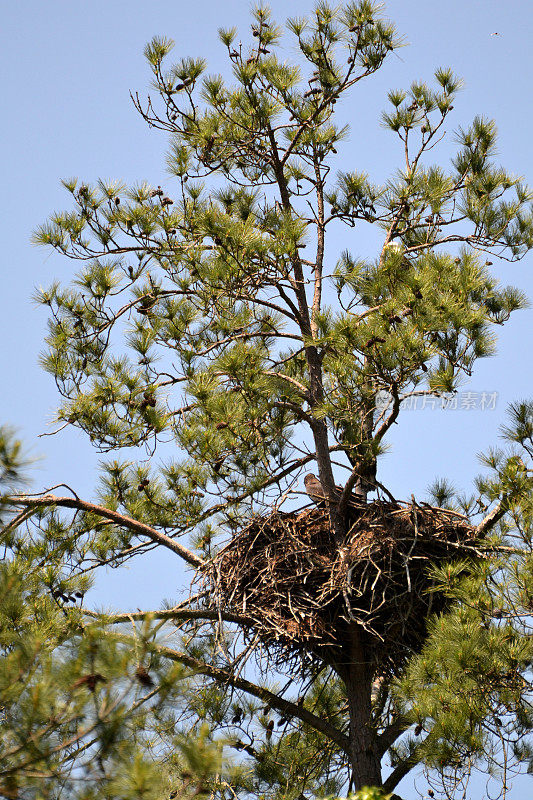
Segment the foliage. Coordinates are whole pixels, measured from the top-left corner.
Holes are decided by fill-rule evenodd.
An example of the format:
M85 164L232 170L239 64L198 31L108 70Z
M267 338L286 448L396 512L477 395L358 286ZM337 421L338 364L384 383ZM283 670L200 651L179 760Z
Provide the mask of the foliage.
M334 8L320 1L308 19L289 19L284 33L263 5L254 9L249 44L236 44L236 30L220 30L233 78L207 74L204 60L185 57L167 67L172 41L157 37L146 48L155 95L134 103L150 125L168 132L172 196L158 186L66 180L73 209L53 214L34 239L83 265L68 285L54 284L38 294L50 312L48 349L41 359L62 394L56 422L79 428L105 457L95 503L76 495L25 494L18 480L19 446L1 438L5 557L0 572L1 718L0 791L7 797L152 798L197 796L283 798L327 797L355 789L360 800L379 795L361 787L376 783L388 794L418 764L452 797L473 767L486 769L506 787L510 769L531 764L531 665L530 616L532 604L531 509L532 403L516 403L503 434L515 449L489 452L473 498L457 498L443 480L434 486L436 504L463 515L485 547L486 558L475 568L459 563L436 566L427 586L449 598L450 612L428 621L428 636L396 680L374 669L357 626L350 634L351 657L342 665L325 661L311 668L303 647L299 660L273 664L247 616L192 588L187 598L159 611L99 613L84 603L96 568L117 567L160 546L200 572L251 517L295 510L301 473L315 462L324 492L329 529L339 546L346 537L346 510L356 486L364 499L395 501L375 473L389 433L410 396L452 394L480 359L495 352L495 330L527 303L520 289L498 285L490 259L517 261L533 246L532 191L495 162L496 125L480 116L456 133L456 151L449 165L428 163L443 136L460 82L449 69L437 69L433 83L392 91L381 123L400 140L401 168L382 186L361 170L332 172L337 151L349 131L335 105L403 44L379 5L360 0ZM357 226L377 229L381 244L373 259L333 250L335 232ZM285 35L297 50L293 64L281 59Z

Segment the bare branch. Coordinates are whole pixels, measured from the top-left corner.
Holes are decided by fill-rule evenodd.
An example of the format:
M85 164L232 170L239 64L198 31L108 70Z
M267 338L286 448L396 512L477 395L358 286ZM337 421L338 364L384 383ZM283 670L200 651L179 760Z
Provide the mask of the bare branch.
M326 736L337 744L344 752L348 752L349 742L348 738L339 730L311 712L299 705L285 699L263 687L235 675L228 671L203 662L184 653L161 645L148 643L148 647L152 648L162 655L170 659L184 664L194 671L212 678L220 685L228 685L241 690L261 700L284 715L295 717Z
M389 726L388 725L377 739L377 746L380 756L383 756L391 746L405 731L409 726L409 724L403 715L398 715Z
M229 612L220 611L216 609L212 610L204 609L183 609L177 608L165 610L143 611L115 614L109 615L82 608L82 612L93 619L98 619L113 624L120 624L138 620L154 619L159 620L172 620L176 619L183 620L218 621L220 620L245 626L252 626L254 622L253 618Z
M480 522L476 528L476 534L480 537L483 535L489 530L504 516L508 509L507 502L506 503L507 498L504 496L491 512Z

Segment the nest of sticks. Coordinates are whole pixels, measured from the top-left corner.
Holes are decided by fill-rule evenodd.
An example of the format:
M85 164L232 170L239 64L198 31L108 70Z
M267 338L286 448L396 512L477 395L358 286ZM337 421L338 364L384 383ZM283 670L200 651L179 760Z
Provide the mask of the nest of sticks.
M337 544L330 529L326 508L315 507L294 513L274 512L268 516L255 518L230 541L211 563L203 578L212 601L225 610L244 615L253 621L253 631L271 651L283 659L303 652L332 664L341 659L348 629L355 624L360 628L376 670L394 674L409 655L419 650L427 635L427 622L430 615L444 610L449 602L443 594L434 590L431 565L460 560L474 561L484 556L477 546L475 529L464 517L449 510L414 504L405 505L379 502L352 504L348 513L346 539Z

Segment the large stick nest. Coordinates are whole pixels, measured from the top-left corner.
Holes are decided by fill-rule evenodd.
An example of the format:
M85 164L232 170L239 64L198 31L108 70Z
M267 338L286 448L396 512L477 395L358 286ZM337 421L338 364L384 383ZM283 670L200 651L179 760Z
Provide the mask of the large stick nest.
M376 669L395 673L408 655L419 650L426 636L428 616L447 607L447 599L435 590L430 566L448 561L479 559L482 555L476 546L475 530L465 518L448 510L426 506L376 502L352 505L348 513L346 538L341 544L336 543L330 527L326 509L317 507L294 513L273 512L270 516L255 518L228 543L212 562L204 578L210 594L224 610L245 615L253 620L253 629L268 647L282 657L304 651L332 664L340 659L349 627L360 626Z

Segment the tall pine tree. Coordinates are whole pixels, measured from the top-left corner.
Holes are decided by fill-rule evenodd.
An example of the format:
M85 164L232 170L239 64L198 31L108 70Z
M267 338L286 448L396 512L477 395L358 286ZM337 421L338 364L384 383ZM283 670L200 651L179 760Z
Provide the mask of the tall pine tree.
M146 48L156 94L134 103L148 123L169 133L170 188L65 181L73 209L53 216L34 239L83 264L68 287L55 284L39 295L50 310L49 350L43 360L63 396L57 422L81 429L105 458L97 501L82 500L74 491L28 495L14 488L18 447L3 439L5 563L1 574L2 698L0 774L5 797L154 798L192 796L305 798L374 786L390 792L418 764L453 798L474 767L484 767L506 787L514 765L530 764L530 681L532 404L522 402L510 409L509 450L491 452L473 498L455 498L446 483L435 484L432 503L399 502L379 479L377 464L404 403L414 396L450 397L480 358L494 352L494 329L526 304L521 291L497 284L490 259L519 260L533 246L532 192L495 163L496 126L480 116L457 134L457 151L448 167L431 165L461 84L449 69L437 69L433 81L390 92L383 122L400 141L400 169L383 187L361 171L336 171L336 146L348 133L335 105L379 69L402 42L377 5L362 0L334 8L320 1L308 19L289 19L285 32L298 52L292 64L280 59L282 32L265 6L255 9L247 44L238 43L236 29L219 31L234 77L208 76L203 59L184 58L168 66L171 40L155 38ZM83 606L94 569L138 559L155 546L194 569L188 598L172 608L105 615ZM331 236L342 225L374 225L381 239L373 259L335 252ZM309 504L303 488L304 473L318 473Z

